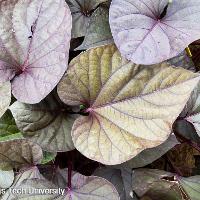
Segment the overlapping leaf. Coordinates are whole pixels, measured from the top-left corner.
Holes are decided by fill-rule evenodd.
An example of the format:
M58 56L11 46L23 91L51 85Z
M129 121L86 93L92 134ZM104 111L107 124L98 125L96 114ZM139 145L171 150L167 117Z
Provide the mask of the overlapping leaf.
M137 64L155 64L176 56L181 52L192 42L200 38L200 0L174 0L169 4L169 0L156 0L152 1L148 0L113 0L110 9L110 23L111 29L115 42L123 56Z
M93 12L98 6L98 5L107 1L109 0L66 0L66 1L68 4L72 13L73 26L72 27L72 38L75 38L85 36L86 33L89 25L90 23L90 18Z
M174 174L163 171L158 170L144 169L138 169L140 170L135 170L133 173L133 188L134 192L136 192L139 197L144 197L149 198L155 200L161 200L159 199L166 200L178 200L182 199L187 200L197 200L199 199L200 189L200 176L194 176L187 178L181 177Z
M15 139L17 140L13 140L0 142L0 167L4 169L16 168L20 168L37 164L41 161L43 156L42 151L42 149L37 145L24 139Z
M96 9L91 17L90 21L89 26L87 29L85 37L83 43L75 50L80 50L92 48L99 46L105 45L111 43L113 43L113 40L108 20L109 14L108 15L109 11L108 9L105 5L104 7L100 7Z
M156 147L149 149L147 149L143 151L135 157L129 161L122 165L130 168L136 168L143 167L153 162L158 159L163 155L166 153L176 145L180 143L177 140L175 135L171 135L164 143Z
M64 151L68 151L74 149L74 146L71 137L71 130L75 117L70 115L66 113L66 110L62 108L58 101L51 95L38 104L33 105L25 104L19 102L15 102L10 108L15 120L18 127L24 135L26 137L30 138L34 142L40 145L44 150L52 152Z
M132 158L145 149L154 147L164 142L168 137L171 131L172 124L182 110L199 79L197 74L195 74L182 68L172 68L166 63L151 66L147 67L134 64L122 58L119 52L114 45L108 45L86 51L71 61L69 69L67 73L58 86L58 93L63 102L70 105L79 105L84 104L88 108L84 111L90 116L81 116L74 123L72 131L72 137L76 148L83 154L91 159L110 165L122 163Z
M173 127L175 132L177 133L175 134L180 136L178 137L182 137L182 135L184 139L185 137L189 142L189 140L192 141L197 144L198 142L200 145L200 138L198 134L197 134L195 129L193 125L185 119L181 120L177 120L174 124Z
M72 187L67 190L66 191L67 185L66 180L67 174L67 170L58 170L55 178L54 183L41 179L36 179L26 180L17 188L24 188L26 189L30 188L37 189L56 189L60 188L65 190L65 191L64 195L60 194L48 194L44 195L38 194L32 194L18 195L18 198L23 199L39 199L37 200L42 199L46 200L50 199L69 200L73 199L74 200L81 200L79 199L86 200L103 200L101 199L110 200L119 200L119 198L118 194L113 185L109 182L102 178L93 176L87 177L77 173L73 172L72 179L71 178L72 183Z
M8 82L7 82L3 84L0 84L0 116L1 118L4 113L5 113L9 106L11 101L11 84Z
M195 139L195 135L197 133L200 137L200 83L198 83L197 87L196 87L186 105L182 113L181 114L182 121L177 122L175 127L178 132L184 135L186 135L183 133L188 132L193 133L193 136L191 135L195 140L196 140L195 143L198 139L197 138ZM190 122L193 126L193 127L187 123ZM184 121L187 120L187 122ZM192 129L194 128L196 130ZM195 130L196 132L195 134Z
M171 173L159 170L144 169L141 169L133 171L133 190L138 196L138 197L155 200L174 200L189 199L188 196L183 189L180 184L179 179L176 175Z
M113 185L109 182L102 178L94 176L90 176L88 177L82 175L76 172L73 172L72 175L71 179L72 185L67 195L67 197L76 200L82 199L85 200L89 199L98 200L104 199L107 200L107 199L112 200L119 200L119 197L117 192ZM61 170L58 170L54 181L59 187L66 188L67 184L66 179L68 171L65 169Z
M193 119L193 115L196 116L198 116L199 110L199 97L200 89L199 91L200 86L199 82L198 84L192 93L191 96L182 112L179 117L180 119L177 120L174 124L174 130L176 134L180 135L181 138L182 136L188 140L189 140L197 144L200 143L200 138L198 134L197 135L198 129L198 121L196 121L196 122L191 119Z
M195 66L192 60L193 59L189 57L185 51L182 52L182 53L175 57L171 59L167 60L167 62L168 62L172 65L176 66L177 67L184 67L182 68L186 69L190 70L194 72L196 71Z
M120 200L133 200L135 199L130 196L132 189L132 170L129 170L125 168L121 169L118 169L110 167L106 167L102 168L98 168L97 171L96 169L93 175L105 178L107 180L113 184L117 190L120 196Z
M70 10L64 0L35 0L31 1L27 0L23 1L19 0L13 0L4 1L0 1L0 78L0 82L11 80L12 84L12 94L20 101L28 103L37 103L39 102L52 91L63 75L67 67L68 54L71 35L71 26L72 26Z

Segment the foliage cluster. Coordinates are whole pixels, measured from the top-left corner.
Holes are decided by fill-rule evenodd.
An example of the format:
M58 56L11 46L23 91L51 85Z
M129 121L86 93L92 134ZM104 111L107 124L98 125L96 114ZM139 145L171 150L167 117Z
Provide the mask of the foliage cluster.
M0 188L2 200L26 199L31 200L119 200L200 200L200 85L199 81L200 59L200 0L111 0L44 0L0 0Z

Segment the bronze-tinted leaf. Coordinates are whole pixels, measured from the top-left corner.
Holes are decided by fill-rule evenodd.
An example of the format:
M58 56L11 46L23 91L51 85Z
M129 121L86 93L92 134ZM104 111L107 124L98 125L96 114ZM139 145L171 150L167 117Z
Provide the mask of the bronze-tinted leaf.
M43 156L42 149L38 145L24 139L15 139L17 140L4 141L0 142L0 167L5 169L8 168L21 168L23 167L35 165L41 162Z
M157 146L165 141L169 136L171 132L171 126L184 107L192 91L199 80L198 74L186 70L182 68L176 68L170 67L168 63L163 63L146 67L147 66L133 64L122 57L117 49L114 45L108 45L86 51L71 61L68 71L61 81L58 86L58 94L63 102L70 105L84 105L88 108L84 109L88 116L80 116L75 122L72 129L72 138L76 148L83 154L91 159L110 165L119 164L132 158L145 149Z

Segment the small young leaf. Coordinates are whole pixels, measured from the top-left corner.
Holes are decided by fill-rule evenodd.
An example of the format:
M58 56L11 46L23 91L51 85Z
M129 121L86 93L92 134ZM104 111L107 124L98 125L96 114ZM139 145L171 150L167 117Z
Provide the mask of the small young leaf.
M72 38L75 38L85 36L85 35L87 32L88 27L90 23L90 18L93 12L98 6L98 5L107 1L109 0L66 0L66 1L68 4L72 13L72 18L73 22L72 29Z
M38 144L46 151L52 152L65 151L69 151L75 148L74 147L71 137L71 131L73 123L76 117L69 114L62 110L56 99L53 98L53 95L50 95L38 104L33 105L25 104L19 102L15 102L15 103L11 105L10 109L15 119L16 123L18 127L24 135L26 137L30 138L34 142Z
M64 0L45 0L23 1L17 0L13 1L0 1L0 78L0 82L11 80L12 84L12 93L19 101L27 103L37 103L39 102L50 93L57 84L67 68L68 54L71 36L71 29L72 23L70 10Z
M82 50L92 48L99 46L105 45L113 42L112 34L111 33L109 24L108 19L109 14L107 13L109 12L108 8L104 6L105 7L100 7L96 9L91 17L90 21L89 26L87 29L85 37L83 43L77 48L74 50Z
M114 45L108 45L86 51L71 61L69 69L61 81L58 86L58 93L62 101L69 105L80 105L84 104L89 108L85 109L89 116L81 116L75 122L72 129L72 138L76 148L82 153L89 158L110 165L119 164L132 158L145 149L157 146L166 140L171 132L171 126L184 107L192 91L199 80L198 74L195 74L182 68L176 68L170 67L168 63L163 63L147 67L134 64L124 59Z
M176 56L186 48L192 42L200 38L200 0L174 0L170 5L168 0L155 0L151 1L147 0L113 0L110 9L110 25L114 40L122 55L137 64L153 64L158 63ZM166 11L166 15L161 16L164 10ZM165 9L167 5L167 9Z
M56 153L54 153L43 151L43 161L42 159L41 164L43 164L43 165L55 159L56 155Z
M15 121L10 111L8 110L0 119L0 139L6 137L14 135L19 133L20 132L16 125Z
M8 82L7 82L3 84L0 84L0 116L1 118L4 113L5 113L9 106L11 101L11 84Z
M20 168L37 164L41 162L43 156L42 151L42 149L37 145L24 139L15 139L17 140L12 140L8 141L0 142L0 167L4 169L19 168Z
M10 111L8 109L0 119L0 139L1 143L3 141L7 141L17 139L21 139L25 138L23 136L17 127L17 126L13 117Z

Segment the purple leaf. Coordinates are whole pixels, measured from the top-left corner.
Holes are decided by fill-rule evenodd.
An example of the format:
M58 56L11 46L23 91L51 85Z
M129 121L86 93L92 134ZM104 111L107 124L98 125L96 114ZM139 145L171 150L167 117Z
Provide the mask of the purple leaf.
M113 0L110 10L110 24L112 33L117 46L123 56L137 64L153 64L158 63L176 56L180 53L192 42L200 38L200 0L174 0L169 5L168 0L153 0L155 1L147 0Z
M0 82L4 82L10 80L12 84L12 93L21 102L34 104L39 102L49 94L57 84L63 75L67 67L69 47L71 36L71 30L72 22L70 10L64 0L40 0L24 1L17 0L13 1L1 1L0 4L0 70Z

